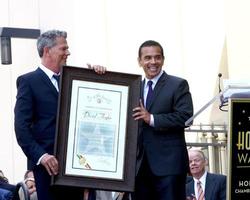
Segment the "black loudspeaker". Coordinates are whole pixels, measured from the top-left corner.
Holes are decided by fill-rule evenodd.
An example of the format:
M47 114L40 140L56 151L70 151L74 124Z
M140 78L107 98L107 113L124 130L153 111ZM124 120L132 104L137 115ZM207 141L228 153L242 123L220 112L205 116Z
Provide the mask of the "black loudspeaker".
M4 65L12 64L11 46L11 38L9 37L1 37L1 63Z

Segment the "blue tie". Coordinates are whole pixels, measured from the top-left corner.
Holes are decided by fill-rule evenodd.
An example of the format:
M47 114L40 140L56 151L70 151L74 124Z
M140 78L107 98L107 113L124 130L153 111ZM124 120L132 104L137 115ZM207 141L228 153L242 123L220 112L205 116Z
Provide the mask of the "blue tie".
M58 87L59 87L59 85L60 75L53 74L55 75L52 76L56 79Z
M147 109L149 105L152 100L153 92L152 85L153 83L150 79L147 83L148 87L148 91L146 99L146 107Z

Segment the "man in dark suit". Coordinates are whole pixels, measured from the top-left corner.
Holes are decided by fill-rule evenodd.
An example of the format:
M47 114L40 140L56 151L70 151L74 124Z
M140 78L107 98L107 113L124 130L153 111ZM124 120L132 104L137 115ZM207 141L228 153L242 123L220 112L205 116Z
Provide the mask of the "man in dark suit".
M185 121L189 119L193 113L193 109L192 100L187 81L178 77L169 75L162 69L164 62L164 54L162 46L156 41L149 40L144 42L139 49L138 63L143 69L145 73L145 78L142 83L141 94L141 100L138 107L133 109L134 113L133 116L135 120L139 120L140 126L138 141L137 170L135 192L132 197L137 200L185 200L185 189L186 175L188 171L188 157L184 135ZM148 85L151 80L152 85Z
M226 176L223 175L210 173L206 171L207 161L206 157L205 157L203 152L199 150L189 150L188 155L189 153L189 158L190 172L193 177L193 180L188 183L187 182L186 189L187 199L189 200L198 199L199 192L198 191L197 183L200 182L203 194L205 198L205 200L226 200Z
M57 159L53 154L58 100L58 83L57 79L60 72L61 67L66 64L67 58L70 54L66 38L67 38L67 32L56 30L52 30L44 33L37 39L37 45L38 53L41 59L41 63L36 70L20 76L17 80L17 92L15 110L15 130L18 143L27 157L28 159L28 169L33 170L36 182L37 194L39 200L69 199L80 199L82 194L77 188L54 188L50 187L51 176L58 174L58 163ZM105 72L105 68L101 66L93 66L94 70L100 74Z

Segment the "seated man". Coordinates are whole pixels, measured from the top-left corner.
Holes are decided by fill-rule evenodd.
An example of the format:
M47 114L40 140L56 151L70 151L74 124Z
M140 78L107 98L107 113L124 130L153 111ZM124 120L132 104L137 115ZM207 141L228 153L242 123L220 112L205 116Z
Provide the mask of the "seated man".
M198 150L189 150L188 155L189 153L189 162L190 172L193 177L193 180L192 180L186 184L186 190L187 200L193 200L197 199L208 200L226 200L226 176L218 174L213 174L206 171L206 166L208 163L206 158L203 152Z
M23 182L24 188L21 187L19 190L19 192L20 200L24 200L25 198L24 190L27 190L28 192L28 194L30 198L30 200L37 200L37 198L35 182L33 171L29 170L27 170L24 176L24 180Z

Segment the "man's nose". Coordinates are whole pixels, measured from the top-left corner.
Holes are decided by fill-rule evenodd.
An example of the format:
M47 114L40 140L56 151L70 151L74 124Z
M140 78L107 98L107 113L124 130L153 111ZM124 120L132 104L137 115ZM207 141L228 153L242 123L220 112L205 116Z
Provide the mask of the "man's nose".
M194 162L196 161L192 160L188 162L191 164L189 165L192 165L196 163Z
M71 54L69 50L67 50L66 55L69 56Z
M152 57L151 59L151 63L156 63L156 58Z

